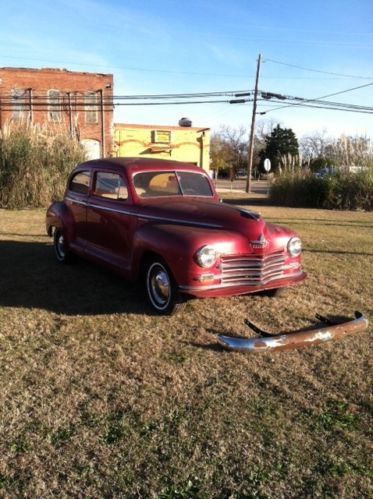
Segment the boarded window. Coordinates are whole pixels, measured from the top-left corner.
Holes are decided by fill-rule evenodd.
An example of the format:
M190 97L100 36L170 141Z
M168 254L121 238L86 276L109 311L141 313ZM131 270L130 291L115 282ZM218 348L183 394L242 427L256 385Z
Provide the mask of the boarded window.
M48 93L48 120L53 122L57 122L61 121L61 101L60 92L57 90L49 90Z
M90 92L85 94L85 115L86 123L98 123L98 97L97 93L93 92Z
M21 89L11 89L12 114L12 118L16 120L27 120L30 116L30 111L29 94L27 90Z
M152 133L152 141L153 143L164 144L169 144L171 141L171 131L169 130L153 130Z

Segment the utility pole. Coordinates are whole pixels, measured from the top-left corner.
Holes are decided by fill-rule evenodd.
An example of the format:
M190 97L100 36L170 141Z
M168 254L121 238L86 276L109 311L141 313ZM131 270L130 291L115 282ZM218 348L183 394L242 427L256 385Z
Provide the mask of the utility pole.
M251 192L251 183L252 169L253 157L255 134L255 123L257 102L258 86L260 69L261 59L261 54L259 54L257 62L256 78L254 94L252 115L251 128L249 141L248 156L247 181L246 179L246 192L249 193Z
M100 119L101 139L101 158L104 158L106 155L105 133L104 124L104 114L103 93L103 89L99 89L98 92L100 96L100 104L99 102L100 110Z
M72 139L74 135L73 132L73 128L72 115L71 96L71 92L67 92L68 102L69 121L70 138L71 137Z

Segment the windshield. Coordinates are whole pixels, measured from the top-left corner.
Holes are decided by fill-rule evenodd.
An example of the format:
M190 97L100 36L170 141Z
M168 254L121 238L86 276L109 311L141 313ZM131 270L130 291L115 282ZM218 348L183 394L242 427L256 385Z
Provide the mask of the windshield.
M134 179L134 185L137 195L142 198L147 198L165 196L197 196L212 197L213 195L209 182L205 175L193 172L181 171L176 172L172 171L166 172L143 172L135 174Z

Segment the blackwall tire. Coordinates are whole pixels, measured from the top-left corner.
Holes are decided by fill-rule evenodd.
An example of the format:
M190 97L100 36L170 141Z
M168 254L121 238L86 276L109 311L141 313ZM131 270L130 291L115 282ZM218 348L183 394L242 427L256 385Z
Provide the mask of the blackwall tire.
M185 302L178 291L172 275L166 264L160 259L153 259L146 264L145 271L145 288L148 301L155 312L162 315L172 315L180 311L184 308Z

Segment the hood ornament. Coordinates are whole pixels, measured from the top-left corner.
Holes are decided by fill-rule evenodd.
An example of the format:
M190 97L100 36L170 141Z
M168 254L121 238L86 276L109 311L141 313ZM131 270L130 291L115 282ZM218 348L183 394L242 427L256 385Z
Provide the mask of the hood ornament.
M265 248L268 244L268 242L263 234L261 234L257 240L251 241L250 242L250 243L254 249L261 249Z

